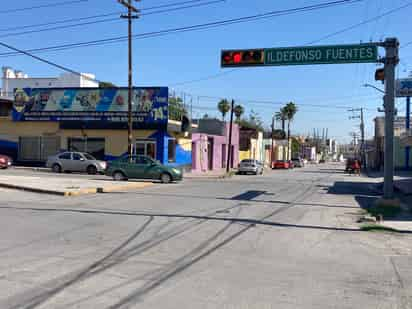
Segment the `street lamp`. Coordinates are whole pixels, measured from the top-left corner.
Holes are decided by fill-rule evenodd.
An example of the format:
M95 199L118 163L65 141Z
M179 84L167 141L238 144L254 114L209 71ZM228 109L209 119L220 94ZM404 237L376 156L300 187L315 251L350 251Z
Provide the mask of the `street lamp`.
M380 92L385 94L385 91L373 85L367 83L362 86L364 87L369 87L374 89Z

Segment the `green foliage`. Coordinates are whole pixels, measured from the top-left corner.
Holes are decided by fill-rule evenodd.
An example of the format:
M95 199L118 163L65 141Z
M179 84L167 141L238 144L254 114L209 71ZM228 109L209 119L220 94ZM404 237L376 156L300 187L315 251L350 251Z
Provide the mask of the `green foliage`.
M236 117L236 120L239 121L240 121L241 118L244 113L244 109L242 105L236 105L234 108L234 113Z
M244 118L240 119L237 123L242 127L245 128L256 129L260 131L264 131L263 125L263 121L261 119L260 115L256 112L252 110L251 111L248 117L249 118Z
M398 232L397 230L392 228L377 224L365 224L360 227L360 229L363 231L368 231L385 232Z
M230 111L230 106L231 106L227 99L222 99L218 104L217 106L219 111L222 115L222 119L224 122L226 114Z
M183 115L187 115L187 110L183 104L183 100L179 97L169 97L169 111L168 109L169 115L169 119L179 121L183 120L182 119Z
M116 88L117 86L110 82L101 81L100 83L99 81L99 88Z
M299 141L295 138L292 138L291 142L292 158L298 156L300 152L300 145Z

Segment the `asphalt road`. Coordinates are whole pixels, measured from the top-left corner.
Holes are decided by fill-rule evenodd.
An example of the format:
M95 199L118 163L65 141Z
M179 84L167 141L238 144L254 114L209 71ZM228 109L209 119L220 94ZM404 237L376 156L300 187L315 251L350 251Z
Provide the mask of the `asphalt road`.
M370 193L358 183L358 178L342 175L343 166L330 164L286 171L273 171L261 176L238 176L222 180L187 180L180 184L164 185L158 184L140 191L65 198L6 190L0 192L0 308L217 308L222 309L319 308L412 308L412 235L362 232L356 222L360 212L358 198L371 198Z

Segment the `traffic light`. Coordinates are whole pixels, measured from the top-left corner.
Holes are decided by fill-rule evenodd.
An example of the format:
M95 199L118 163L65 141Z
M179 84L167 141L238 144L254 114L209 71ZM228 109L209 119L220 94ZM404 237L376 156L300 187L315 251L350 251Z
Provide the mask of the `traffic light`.
M384 69L385 68L380 68L376 70L375 75L375 80L377 81L381 81L383 82L385 78Z
M264 65L264 49L254 49L252 50L226 50L222 51L221 58L221 67L236 67L251 66L255 66Z

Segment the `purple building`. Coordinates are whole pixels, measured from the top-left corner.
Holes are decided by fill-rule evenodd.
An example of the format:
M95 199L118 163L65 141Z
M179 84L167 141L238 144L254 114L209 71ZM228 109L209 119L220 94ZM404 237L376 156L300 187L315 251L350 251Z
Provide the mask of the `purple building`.
M199 173L209 171L218 171L226 168L228 151L229 135L229 124L215 119L200 119L198 122L198 127L197 132L192 132L192 172ZM230 165L231 168L238 166L239 160L239 126L233 123L232 136L232 153Z

